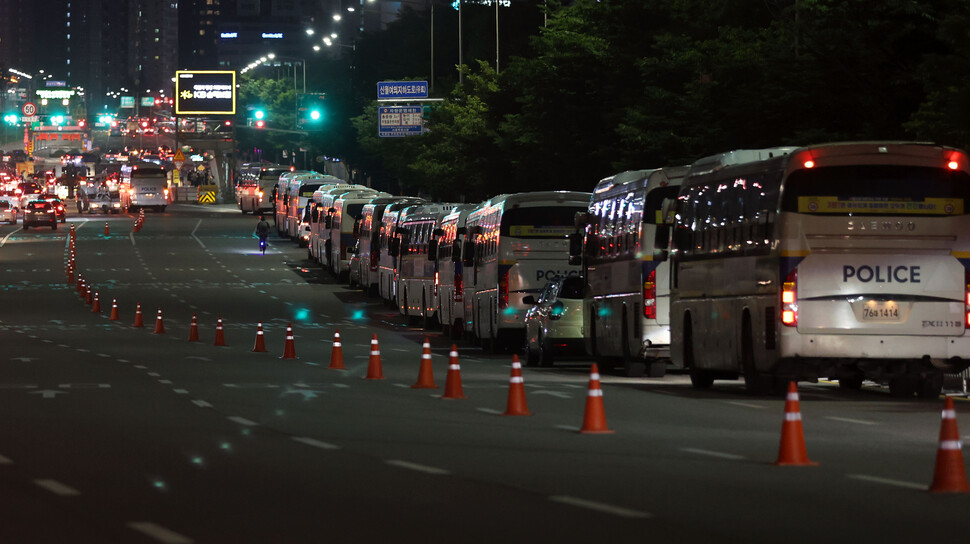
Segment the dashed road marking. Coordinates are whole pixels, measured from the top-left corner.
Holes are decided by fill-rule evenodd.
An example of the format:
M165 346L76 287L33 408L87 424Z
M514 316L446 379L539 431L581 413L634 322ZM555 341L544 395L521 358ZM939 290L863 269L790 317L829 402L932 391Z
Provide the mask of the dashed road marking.
M756 409L763 409L765 406L755 404L736 401L727 401L724 403L737 406Z
M480 407L476 410L483 413L498 415L502 414L502 412L498 410L492 409L490 408Z
M255 422L242 417L236 416L231 416L226 418L241 425L248 426L254 426L259 425Z
M303 437L291 437L295 441L304 444L322 449L332 450L335 449L339 449L339 446L311 438Z
M173 389L173 392L177 394L187 394L188 392L188 390L182 389Z
M79 491L58 481L51 479L38 479L33 482L38 486L60 496L74 496L81 495Z
M449 475L452 473L447 470L435 467L413 463L401 460L386 460L385 464L397 467L433 475Z
M12 460L2 455L0 455L0 465L5 464L13 464Z
M160 542L167 544L189 544L194 543L192 539L151 522L130 522L126 525L131 529L140 532Z
M853 479L869 482L882 484L912 489L925 490L929 488L926 485L917 483L891 479L859 474L850 474L846 477Z
M708 450L693 448L681 448L681 451L724 459L731 460L744 460L745 457L738 455Z
M616 506L569 496L550 496L549 500L560 503L592 510L622 517L643 519L651 517L649 513Z
M878 423L876 422L865 420L846 418L839 417L833 416L829 416L824 419L842 422L859 424L864 425L878 425Z
M209 403L203 400L194 400L191 402L199 407L208 408L213 406Z

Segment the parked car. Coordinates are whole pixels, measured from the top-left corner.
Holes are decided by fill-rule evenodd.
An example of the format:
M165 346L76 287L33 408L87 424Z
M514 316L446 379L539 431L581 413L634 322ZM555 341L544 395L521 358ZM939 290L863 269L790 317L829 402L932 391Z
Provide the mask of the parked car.
M53 230L57 230L57 216L53 205L45 200L34 200L27 203L24 209L23 226L23 230L28 230L30 226L50 226Z
M556 277L545 285L537 301L533 294L523 298L523 303L534 305L525 314L527 364L534 365L551 366L557 354L578 353L584 351L583 322L583 309L584 279L578 275Z

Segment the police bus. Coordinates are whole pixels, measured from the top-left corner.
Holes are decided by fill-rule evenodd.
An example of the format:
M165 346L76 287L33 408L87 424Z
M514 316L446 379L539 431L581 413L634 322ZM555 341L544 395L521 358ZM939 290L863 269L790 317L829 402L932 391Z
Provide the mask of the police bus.
M274 211L276 204L274 193L280 176L288 172L295 171L295 168L281 165L264 165L262 166L249 168L242 172L237 189L238 204L242 213L261 213Z
M164 212L169 202L168 174L163 167L149 163L141 163L133 165L122 165L121 170L121 188L119 192L120 207L126 211L150 207L159 212Z
M310 220L310 234L308 242L308 259L321 263L325 263L324 243L329 237L329 229L327 221L328 215L327 211L333 202L332 192L337 189L345 191L364 187L340 181L340 183L322 185L315 190L309 203L311 215Z
M689 369L694 387L709 387L714 379L742 377L752 393L780 389L786 380L838 379L840 386L858 390L865 379L887 382L893 397L935 397L941 390L943 373L964 370L970 360L970 221L967 205L970 200L970 167L964 151L932 144L862 142L724 153L693 164L680 190L671 257L672 362Z
M360 273L359 282L362 289L371 294L378 294L382 218L386 210L398 210L408 206L423 203L425 200L415 197L407 197L393 196L373 199L363 207L359 221L358 234L359 243L358 248L358 257L360 261Z
M315 192L316 212L319 220L316 225L317 233L315 241L315 247L311 248L311 254L326 270L331 270L331 251L333 243L331 237L334 233L332 229L333 223L333 216L336 211L334 204L341 196L352 195L357 197L372 196L380 196L376 190L362 185L352 184L340 184L336 185L324 185ZM352 228L352 222L348 228Z
M284 227L285 235L301 243L299 229L307 204L311 201L315 191L326 185L344 183L339 178L313 173L296 176L290 179L287 189L286 200L287 200Z
M273 188L272 195L274 206L274 222L278 235L282 237L286 235L286 219L289 205L288 190L291 180L298 176L313 174L316 172L302 170L296 171L288 171L281 174Z
M463 250L466 331L474 335L483 345L497 350L524 345L524 314L531 307L522 301L525 296L538 294L548 281L555 277L580 274L580 266L568 264L568 235L574 230L574 215L588 208L591 194L582 192L547 191L497 196L481 204L466 220L468 235Z
M328 249L327 264L332 274L341 281L349 280L350 257L348 253L354 246L355 238L359 233L359 228L355 232L355 226L359 227L359 221L364 206L374 199L390 197L389 193L379 192L369 187L343 194L334 200L331 208L333 212L328 215L330 233L328 237L329 242Z
M442 218L453 210L457 204L428 203L407 208L401 214L397 230L398 246L397 307L410 326L421 324L427 329L437 320L437 263L435 259L437 252L437 240L434 234Z
M476 209L479 204L463 204L458 206L441 220L436 239L437 253L435 257L437 274L436 283L437 314L444 334L454 339L459 338L464 329L463 278L464 271L461 256L461 252L466 232L466 221L470 213Z
M582 259L571 247L571 263L581 262L587 288L584 299L586 351L603 366L621 363L627 376L639 376L645 372L652 377L664 376L669 354L670 335L669 314L669 273L668 248L670 233L665 212L674 209L680 184L687 171L687 166L623 172L600 181L595 187L587 214L579 214L581 227L585 227L585 240L581 247Z

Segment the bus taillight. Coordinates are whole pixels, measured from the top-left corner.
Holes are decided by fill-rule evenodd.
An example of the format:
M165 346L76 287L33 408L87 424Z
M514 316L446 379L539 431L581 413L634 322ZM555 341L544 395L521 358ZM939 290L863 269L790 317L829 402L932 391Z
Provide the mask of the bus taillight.
M454 278L454 287L453 302L463 302L463 277L461 272L456 272Z
M506 308L509 304L509 271L506 271L501 277L498 283L498 302L499 308Z
M438 296L438 292L440 280L439 273L438 271L435 271L434 276L433 290L433 294L434 296Z
M783 324L792 327L797 326L797 270L796 268L789 273L784 282L781 297L781 319Z
M652 270L649 274L646 281L643 284L643 289L642 293L643 301L643 309L644 317L650 319L657 319L656 292L656 270Z

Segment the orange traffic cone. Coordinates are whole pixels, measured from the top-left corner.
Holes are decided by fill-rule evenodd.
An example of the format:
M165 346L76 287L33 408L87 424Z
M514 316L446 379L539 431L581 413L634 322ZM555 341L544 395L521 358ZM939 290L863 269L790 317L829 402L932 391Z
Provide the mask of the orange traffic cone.
M961 493L970 492L966 477L962 452L962 443L958 430L954 402L951 397L946 397L944 406L933 480L929 491L936 493Z
M449 355L449 368L446 377L445 391L442 399L462 399L466 398L463 394L457 348L453 343Z
M524 381L521 370L521 364L517 355L513 355L512 367L510 378L510 384L506 412L502 415L531 415L527 407L524 386Z
M110 320L112 321L119 320L119 313L117 304L116 299L112 299L112 307L109 319Z
M434 381L429 338L425 336L422 348L422 358L420 364L418 377L416 383L410 388L419 389L437 389L438 387Z
M197 315L193 314L191 319L189 335L188 340L190 342L196 342L200 341L198 331Z
M79 295L83 296L85 292L84 288L85 286L85 281L83 277L83 275L79 274L76 289L79 294Z
M154 334L164 334L165 332L161 309L159 308L157 311L157 315L155 327Z
M281 358L284 359L296 359L295 346L293 332L292 327L290 323L288 323L286 333L286 339L284 348L284 352Z
M93 305L93 299L92 290L90 286L86 284L85 299L85 303L89 305Z
M136 306L136 310L134 320L133 327L144 327L143 318L140 302Z
M588 434L606 434L616 432L607 428L603 399L603 393L600 382L600 375L598 371L598 366L594 363L591 368L583 425L579 433Z
M253 352L266 352L267 350L265 344L264 332L263 329L262 322L260 321L257 326L256 336L254 345Z
M99 293L95 291L92 306L92 313L100 313L101 309L99 299Z
M330 369L345 370L342 352L342 345L341 343L339 329L335 330L335 331L329 368Z
M104 235L107 236L109 235L109 224L106 220L104 230Z
M796 382L790 381L785 406L785 412L778 458L775 464L781 466L813 466L819 464L808 460L799 405L799 399Z
M377 335L374 334L371 341L371 349L367 374L365 379L376 379L378 380L385 379L382 372L382 366L380 350Z
M217 322L214 340L214 346L226 346L223 327L223 317L218 317Z

